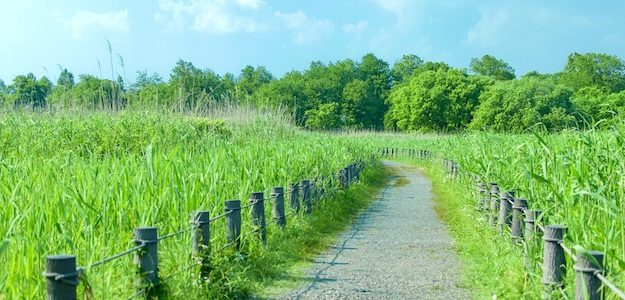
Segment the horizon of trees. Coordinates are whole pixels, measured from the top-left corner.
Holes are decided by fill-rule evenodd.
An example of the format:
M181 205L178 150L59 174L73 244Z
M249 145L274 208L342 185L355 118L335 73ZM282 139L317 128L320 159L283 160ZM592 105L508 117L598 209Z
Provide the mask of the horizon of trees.
M539 123L552 131L578 126L588 120L611 120L625 111L625 62L617 56L597 53L571 53L563 70L552 74L542 74L533 71L517 78L514 69L507 62L490 55L472 59L467 69L455 68L443 62L427 62L413 54L405 55L391 65L370 52L357 61L348 59L327 63L315 61L304 71L291 71L278 79L264 66L245 66L238 75L228 73L220 75L209 69L202 69L180 59L172 69L169 80L165 80L158 74L139 71L134 83L126 84L122 76L106 79L87 74L75 75L63 68L55 84L46 77L37 78L32 74L18 75L8 84L0 80L0 103L18 109L23 108L44 109L50 105L65 107L79 106L94 109L122 109L128 106L151 107L164 107L178 111L191 110L210 106L223 101L237 101L259 105L289 108L297 125L313 129L329 130L345 128L431 132L452 132L470 130L520 131Z

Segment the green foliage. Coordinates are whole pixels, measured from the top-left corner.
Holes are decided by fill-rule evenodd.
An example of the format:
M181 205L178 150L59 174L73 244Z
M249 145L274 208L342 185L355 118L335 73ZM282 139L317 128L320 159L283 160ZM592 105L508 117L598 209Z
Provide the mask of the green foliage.
M609 120L618 115L625 113L625 91L618 93L610 93L605 90L592 86L594 87L585 87L580 89L571 97L571 101L574 106L576 111L582 114L582 117L590 119L589 121Z
M224 92L220 85L221 78L210 69L202 70L196 67L190 62L179 60L176 64L172 71L169 84L175 98L175 103L182 109L192 109L197 107L206 101L213 100L212 95L219 96Z
M236 82L235 89L245 95L251 95L263 85L267 84L273 80L273 76L265 67L261 66L255 68L248 65L242 69L240 74Z
M569 99L572 94L568 88L557 84L552 80L545 80L535 77L525 77L515 81L505 81L497 82L481 94L479 107L476 111L470 129L485 129L497 131L521 131L540 123L544 125L548 130L559 130L571 125L576 119L571 115L573 108Z
M475 216L476 199L472 189L472 181L462 179L458 181L449 179L438 161L430 161L419 160L411 162L424 169L428 178L432 180L436 203L435 207L437 214L449 227L450 232L454 239L454 247L462 260L462 275L463 282L472 292L474 299L483 299L494 298L495 294L497 299L517 299L521 298L530 299L540 298L540 291L527 289L525 285L525 268L522 254L519 248L508 240L502 238L500 233L487 227L486 221Z
M45 291L45 280L41 276L46 254L69 253L77 255L77 263L84 266L134 246L132 239L133 229L140 226L157 226L161 236L189 226L189 213L198 210L209 210L213 217L222 213L224 199L246 199L251 192L300 180L335 174L337 169L356 159L368 157L370 152L366 145L331 135L300 131L277 115L242 110L246 121L234 123L218 118L189 117L185 114L166 114L155 112L135 112L130 110L120 113L49 113L5 113L0 116L0 170L1 174L0 198L0 299L39 298ZM300 249L319 249L322 236L319 232L334 233L349 221L349 217L368 202L371 191L358 194L358 201L346 196L332 203L328 216L321 213L312 218L289 217L289 233L269 232L270 248L261 248L252 235L245 242L245 250L238 254L215 251L226 244L223 219L212 224L213 240L215 267L223 260L229 260L225 268L214 269L215 281L199 283L195 272L185 269L197 262L190 258L191 235L187 233L159 243L160 270L169 298L224 291L219 297L246 295L278 273L273 265L302 259L303 251L294 257L286 255ZM134 279L136 269L128 257L84 272L92 286L93 299L125 299L135 292ZM244 234L251 231L248 214L243 213ZM319 226L315 219L324 219L328 228ZM80 284L79 293L85 293L85 284ZM291 243L291 247L277 248Z
M326 103L319 105L319 107L315 109L311 109L306 111L306 127L311 129L326 130L339 128L342 124L341 121L341 116L338 103Z
M29 106L36 108L41 108L47 105L46 99L52 88L52 84L45 76L37 80L35 76L31 73L27 75L19 75L14 79L12 84L8 88L9 100L15 107Z
M395 128L406 131L455 131L465 129L472 119L472 113L479 103L478 98L487 81L479 78L469 76L460 70L443 67L437 69L418 72L407 82L394 88L389 98L391 107L386 117L385 124L386 128Z
M74 79L74 75L65 68L63 68L57 80L57 85L66 89L71 89L74 85L75 84Z
M412 54L408 54L410 55L405 55L397 61L394 64L391 71L393 83L400 83L411 77L424 63L422 59L416 55Z
M480 75L493 77L494 79L501 80L510 80L515 78L515 70L509 64L502 60L490 55L485 55L481 58L472 58L470 65L470 70Z
M598 53L592 53L584 54L574 53L569 55L567 63L564 70L560 73L560 83L576 91L584 87L595 87L605 89L610 92L619 92L625 90L625 62L616 56Z
M313 62L305 72L289 72L282 78L261 86L254 96L255 100L259 103L286 107L291 110L298 125L305 125L311 128L318 128L319 116L332 123L322 128L334 128L338 125L359 128L381 128L383 117L388 107L385 101L391 85L391 77L389 68L387 63L371 54L366 54L359 63L349 59L326 65L320 62ZM317 119L308 122L310 115ZM329 120L329 116L334 116L337 120ZM326 105L332 103L337 105Z
M283 76L281 79L272 81L268 84L261 86L255 94L255 101L260 104L275 107L288 107L293 113L293 117L297 124L301 125L305 124L305 116L307 97L304 91L304 87L306 83L306 78L302 73L295 71L291 71Z
M476 115L480 117L471 129L522 130L537 123L543 123L551 130L558 130L573 124L573 115L580 119L597 121L607 119L602 124L609 126L613 117L623 111L621 91L625 90L625 63L616 56L595 53L570 55L565 69L561 73L543 74L533 71L516 80L513 68L507 62L490 55L472 59L470 66L473 75L457 70L442 62L425 62L415 54L404 55L389 68L388 63L369 52L358 61L348 59L327 63L313 61L306 70L289 72L280 78L275 78L266 67L245 66L238 75L227 73L221 76L209 69L201 69L186 61L179 60L173 68L169 80L164 80L157 73L138 72L135 83L127 84L123 77L113 71L109 80L89 75L81 75L78 84L74 84L74 75L63 68L55 87L45 78L38 80L31 74L16 77L16 82L0 94L0 103L24 107L42 108L51 104L57 108L78 108L120 110L128 107L162 109L184 112L201 112L226 103L243 103L286 110L298 126L312 128L389 129L407 131L457 131L466 129ZM568 100L559 98L552 107L542 94L546 88L531 89L528 82L544 81L543 88L557 82L560 88L567 87L574 92L545 97L569 96ZM493 90L484 96L485 87L497 81L515 81L497 96ZM503 125L508 114L513 114L514 127ZM477 112L480 99L488 99L487 103ZM531 100L518 100L522 97L534 97L536 92L540 95ZM494 105L498 96L501 104ZM511 101L502 99L504 93Z
M128 105L121 86L117 82L106 79L100 79L94 76L83 74L79 76L79 81L71 91L71 101L94 109L120 109Z

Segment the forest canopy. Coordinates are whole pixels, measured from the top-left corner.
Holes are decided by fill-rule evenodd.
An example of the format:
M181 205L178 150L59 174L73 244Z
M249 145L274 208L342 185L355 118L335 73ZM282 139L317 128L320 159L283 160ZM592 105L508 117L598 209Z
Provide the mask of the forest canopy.
M467 69L455 68L443 62L428 62L413 54L405 55L391 64L370 53L357 60L348 59L326 63L314 61L306 70L289 72L277 78L264 66L245 66L238 75L228 73L221 75L208 68L200 68L187 61L179 60L166 80L156 73L138 72L134 83L126 83L124 77L111 70L111 78L102 78L88 74L75 75L69 70L62 68L55 84L47 77L36 78L34 74L18 75L10 82L0 81L0 103L13 109L46 109L51 106L118 110L130 107L156 107L178 111L201 109L225 101L240 102L261 106L280 107L290 112L296 124L310 129L331 130L343 128L429 132L454 132L468 130L521 131L538 124L551 131L580 126L601 120L606 127L625 110L625 62L617 56L599 53L573 53L569 55L562 70L552 74L542 74L532 71L518 78L513 67L503 60L488 54L471 60Z

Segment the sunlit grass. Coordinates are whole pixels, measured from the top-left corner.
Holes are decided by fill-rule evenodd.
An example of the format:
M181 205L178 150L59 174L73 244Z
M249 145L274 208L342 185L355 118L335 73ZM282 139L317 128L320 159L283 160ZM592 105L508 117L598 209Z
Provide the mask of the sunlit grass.
M334 174L337 170L368 152L352 141L342 138L300 131L277 115L248 112L225 111L208 119L203 115L187 116L145 112L109 113L7 113L0 118L0 236L3 240L0 252L0 298L15 299L41 299L45 289L45 281L42 275L46 254L75 253L79 265L84 266L131 247L133 229L140 226L158 226L160 234L166 234L187 226L190 212L207 209L213 216L223 212L223 201L229 199L247 200L251 191L265 191L273 186L283 186L302 179ZM133 268L131 256L87 272L94 299L126 297L133 293ZM190 241L188 236L176 241L162 241L163 276L189 261ZM214 229L218 244L223 242L223 225L216 224ZM242 118L243 113L249 116L245 122L228 120ZM179 296L181 291L169 291ZM169 286L177 286L176 279ZM244 223L249 221L244 213Z

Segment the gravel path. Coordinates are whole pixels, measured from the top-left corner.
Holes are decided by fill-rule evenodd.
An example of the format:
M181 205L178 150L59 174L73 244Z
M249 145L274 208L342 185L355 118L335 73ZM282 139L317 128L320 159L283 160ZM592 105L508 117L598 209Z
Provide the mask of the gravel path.
M444 226L436 217L433 207L431 188L431 182L416 170L395 162L385 162L387 166L393 169L396 175L372 206L361 214L348 231L341 236L333 247L315 260L313 268L306 273L308 284L300 289L283 296L279 299L469 299L468 291L458 286L459 261L453 249L453 242Z

